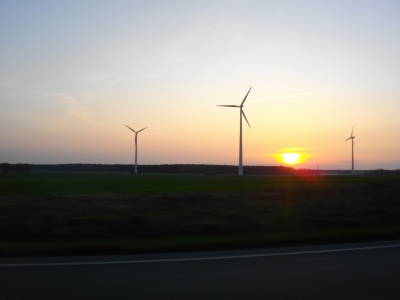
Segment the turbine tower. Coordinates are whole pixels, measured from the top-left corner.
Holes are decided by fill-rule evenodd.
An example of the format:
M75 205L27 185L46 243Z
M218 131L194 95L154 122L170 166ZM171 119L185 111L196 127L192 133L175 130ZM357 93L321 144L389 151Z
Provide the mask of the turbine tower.
M355 147L354 140L355 136L353 136L353 131L354 125L352 129L351 136L347 139L346 140L346 141L350 139L352 140L352 175L354 175L354 145Z
M146 127L138 131L133 130L133 129L126 125L124 125L135 133L135 173L137 173L137 137L138 133L142 131L148 127Z
M240 127L239 146L239 175L243 175L243 159L242 140L242 116L244 117L249 127L251 128L251 127L247 119L243 110L244 103L252 87L250 87L250 88L240 105L219 105L217 106L225 107L229 107L240 108Z

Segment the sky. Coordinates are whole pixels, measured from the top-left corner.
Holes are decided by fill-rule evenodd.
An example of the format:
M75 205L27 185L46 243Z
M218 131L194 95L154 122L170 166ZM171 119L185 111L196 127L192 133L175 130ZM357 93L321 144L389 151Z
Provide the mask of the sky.
M287 152L302 153L304 159L296 168L351 169L351 141L346 141L354 125L355 169L400 169L400 4L399 0L231 1L81 1L16 1L0 0L0 162L43 164L75 163L134 164L134 134L125 124L136 130L149 126L138 135L138 164L238 164L239 140L239 109L218 107L218 104L239 105L251 86L251 91L244 105L244 111L252 127L243 124L243 165L280 165L276 155Z

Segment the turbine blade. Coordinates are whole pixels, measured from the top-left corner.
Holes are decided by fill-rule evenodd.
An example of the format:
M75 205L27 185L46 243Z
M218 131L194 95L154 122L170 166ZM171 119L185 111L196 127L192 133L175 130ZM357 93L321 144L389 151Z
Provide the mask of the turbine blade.
M246 100L249 93L252 87L250 87L250 88L242 102L240 106L242 107L245 101Z
M352 138L350 136L349 138L344 141L346 141Z
M353 136L353 133L354 125L353 125L351 133L351 136Z
M146 129L147 127L148 129L148 126L142 129L137 132L138 133Z
M227 107L239 107L241 106L235 105L218 105L216 106Z
M251 128L251 127L247 119L243 110L242 109L242 113L249 127Z
M136 133L136 131L129 127L130 126L124 125L127 127L131 130Z

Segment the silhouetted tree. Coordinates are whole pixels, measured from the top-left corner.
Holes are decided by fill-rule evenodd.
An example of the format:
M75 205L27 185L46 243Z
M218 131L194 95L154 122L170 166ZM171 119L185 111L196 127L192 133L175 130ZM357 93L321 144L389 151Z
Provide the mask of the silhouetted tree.
M14 165L14 171L18 173L23 172L30 172L31 170L31 166L29 164L25 163L26 164L19 163Z
M1 171L4 172L8 172L10 169L10 165L9 163L5 163L5 162L1 164L0 167Z
M24 171L29 172L31 171L31 167L30 164L29 164L25 163L27 164L23 164Z
M17 163L19 164L15 164L14 167L14 171L20 173L18 172L23 172L23 167L21 163Z

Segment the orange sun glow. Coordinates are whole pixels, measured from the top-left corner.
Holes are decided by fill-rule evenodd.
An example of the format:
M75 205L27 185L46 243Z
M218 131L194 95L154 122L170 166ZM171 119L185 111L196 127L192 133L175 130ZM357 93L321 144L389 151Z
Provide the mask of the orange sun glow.
M284 153L280 154L281 158L282 158L283 162L292 165L297 164L299 162L302 155L297 153Z

